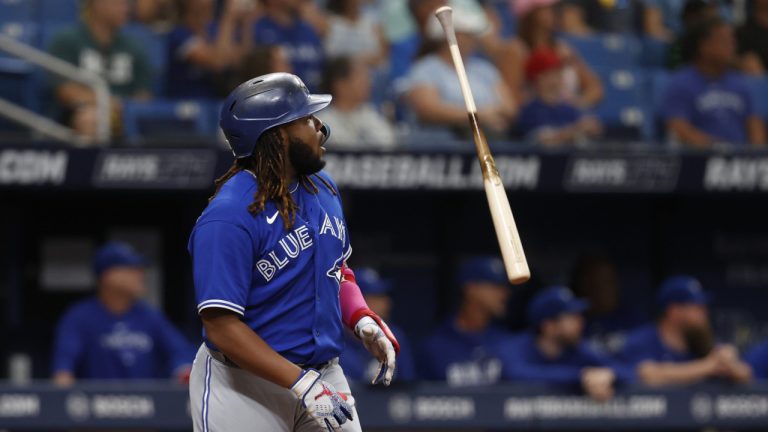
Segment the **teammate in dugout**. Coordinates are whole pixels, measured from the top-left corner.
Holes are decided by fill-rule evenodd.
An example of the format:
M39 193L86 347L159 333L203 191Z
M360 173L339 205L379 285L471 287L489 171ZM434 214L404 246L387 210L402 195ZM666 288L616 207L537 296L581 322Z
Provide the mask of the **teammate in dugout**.
M361 430L350 389L337 360L343 347L343 324L352 330L381 364L374 383L391 383L399 344L382 320L368 308L346 262L352 251L336 184L323 170L323 156L330 129L314 115L330 103L330 95L311 95L300 78L284 72L259 76L240 85L228 96L222 107L220 125L236 158L230 170L216 181L216 192L194 227L189 241L198 309L204 328L203 343L197 353L190 381L191 408L195 431L278 431Z

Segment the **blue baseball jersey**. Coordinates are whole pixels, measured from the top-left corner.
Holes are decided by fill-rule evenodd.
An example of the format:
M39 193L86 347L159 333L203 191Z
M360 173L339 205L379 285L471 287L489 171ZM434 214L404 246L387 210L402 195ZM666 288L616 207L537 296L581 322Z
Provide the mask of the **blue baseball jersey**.
M620 381L626 382L633 380L633 374L629 368L623 366L600 354L583 341L573 347L566 349L555 358L546 357L540 351L536 343L536 336L531 332L523 332L504 342L500 349L503 364L502 375L505 380L526 381L560 385L578 385L581 381L582 369L586 367L611 367Z
M360 381L371 382L375 375L380 363L367 350L360 341L350 332L346 332L345 345L339 360L346 376L350 379L356 381ZM389 325L389 327L397 339L400 346L400 350L397 356L397 360L394 380L399 381L412 381L416 379L416 374L414 362L410 345L404 333L397 326Z
M77 378L90 379L153 379L169 377L182 366L190 365L195 357L193 347L161 313L143 302L137 302L126 312L119 316L112 314L97 298L90 298L75 304L64 314L57 328L52 368L54 372L72 372Z
M349 237L336 187L331 178L322 172L317 174L334 187L333 192L315 177L318 193L311 192L294 182L289 188L298 208L294 225L287 230L273 201L267 202L263 211L254 217L248 210L258 186L254 174L242 170L226 182L198 219L190 238L189 249L192 259L198 312L211 307L227 309L241 316L243 321L275 350L290 361L300 364L319 364L338 356L343 346L343 334L339 298L341 266L351 253ZM209 348L216 348L206 339Z
M322 40L310 24L301 19L296 19L291 25L285 26L268 16L263 16L254 23L253 30L254 39L257 43L265 45L279 45L284 49L292 67L292 72L303 80L310 90L317 91L320 85L324 56Z
M768 379L768 341L760 344L751 349L745 356L745 361L752 367L754 379L764 380Z
M676 363L694 360L694 357L688 353L676 351L666 346L661 339L656 324L647 324L636 329L627 336L623 349L619 353L618 358L628 364L635 366L643 361L666 362L671 362Z
M492 384L498 382L501 377L501 360L497 350L503 341L510 337L509 333L495 327L491 326L479 332L469 333L456 328L455 319L451 319L435 331L423 346L422 361L421 367L424 378L434 380L445 380L451 385L455 386Z

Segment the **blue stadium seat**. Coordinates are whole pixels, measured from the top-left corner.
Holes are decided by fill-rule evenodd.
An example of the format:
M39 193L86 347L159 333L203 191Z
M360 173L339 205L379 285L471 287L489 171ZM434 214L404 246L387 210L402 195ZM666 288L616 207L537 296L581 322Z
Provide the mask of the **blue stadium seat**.
M669 78L669 72L663 69L654 69L649 72L649 81L648 90L649 98L647 102L648 106L648 110L652 113L652 117L649 123L649 136L660 141L665 139L666 134L664 125L659 113L662 106Z
M670 46L669 43L650 37L643 38L641 43L642 47L642 51L640 61L644 67L657 68L666 66L668 51Z
M50 23L74 23L79 19L80 13L80 0L36 0L41 4L38 8L40 22L47 26Z
M37 43L38 47L42 50L47 51L52 41L56 35L65 30L72 27L73 23L57 22L50 22L42 24L40 29Z
M144 102L125 101L123 108L123 129L126 140L130 143L139 143L144 139L154 138L175 141L213 136L210 119L210 103L198 101L183 101L156 100Z
M0 22L11 21L30 21L35 19L35 12L37 8L38 0L0 0Z
M603 81L605 92L603 101L595 108L595 113L604 123L606 138L619 139L638 139L642 138L646 129L645 125L648 120L647 105L645 101L645 76L640 70L632 69L596 68L596 71Z
M9 21L0 23L0 34L10 37L20 42L31 45L36 46L38 42L38 38L39 34L38 30L38 26L36 22L22 21ZM3 51L0 51L0 56L10 56Z
M0 51L0 95L6 99L32 109L36 109L38 105L36 95L34 81L35 67L26 61ZM0 33L23 43L34 44L37 38L37 32L38 28L36 23L22 22L5 22L0 25Z
M610 34L586 37L564 36L564 40L572 46L585 60L589 65L598 67L601 66L619 68L631 68L637 66L639 62L641 50L641 45L637 38L628 35Z

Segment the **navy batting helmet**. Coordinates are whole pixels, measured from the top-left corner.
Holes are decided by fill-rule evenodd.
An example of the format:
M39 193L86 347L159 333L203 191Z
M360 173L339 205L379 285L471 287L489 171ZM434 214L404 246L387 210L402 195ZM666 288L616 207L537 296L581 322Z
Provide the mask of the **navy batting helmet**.
M288 73L273 73L254 78L239 85L226 99L220 113L220 125L236 159L251 155L260 136L269 129L312 114L328 106L332 98L330 94L312 95L299 77ZM331 131L324 124L323 131L327 139Z

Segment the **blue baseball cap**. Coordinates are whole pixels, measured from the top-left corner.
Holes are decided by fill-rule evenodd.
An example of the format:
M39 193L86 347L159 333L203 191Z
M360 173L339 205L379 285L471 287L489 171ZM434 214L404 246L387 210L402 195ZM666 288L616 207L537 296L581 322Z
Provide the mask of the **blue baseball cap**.
M114 267L145 267L147 264L147 260L128 244L117 242L109 242L101 247L96 253L93 260L93 270L98 278L107 270Z
M672 304L708 304L710 300L710 296L704 291L701 284L696 278L685 275L679 275L670 277L663 281L660 287L657 298L657 302L660 307L665 308Z
M580 314L586 311L590 303L586 300L575 298L570 289L564 286L551 286L538 293L531 301L528 306L528 320L530 325L536 327L540 325L544 321L555 318L564 313L576 313Z
M508 280L503 262L500 258L489 256L481 256L467 259L461 265L458 274L458 281L461 286L473 282L489 282L507 286L510 285Z
M382 279L378 272L374 269L369 267L363 267L355 270L355 279L363 295L387 295L391 289L392 283L388 280Z

